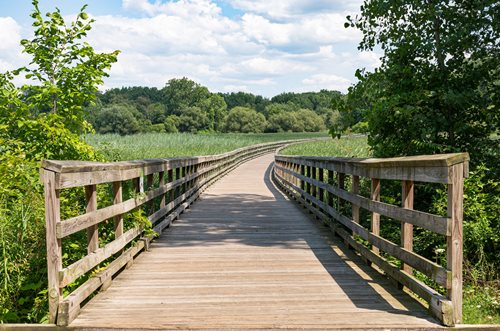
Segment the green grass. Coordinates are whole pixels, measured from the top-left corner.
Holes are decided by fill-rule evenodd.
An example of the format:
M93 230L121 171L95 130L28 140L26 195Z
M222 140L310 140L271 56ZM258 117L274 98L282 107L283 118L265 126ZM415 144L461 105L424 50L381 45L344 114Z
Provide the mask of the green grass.
M464 288L463 316L464 318L463 323L468 324L500 324L500 297L499 284L494 284L494 281L490 285L482 286L465 285Z
M88 135L84 137L87 142L101 152L107 160L114 161L191 156L217 154L227 152L238 148L255 144L283 140L301 139L308 138L328 137L328 133L288 133L266 134L180 134L149 133L128 136L110 135Z
M286 155L317 156L340 157L370 157L372 154L367 143L367 138L364 136L345 136L340 139L328 140L322 141L308 142L291 146L281 151L281 154Z

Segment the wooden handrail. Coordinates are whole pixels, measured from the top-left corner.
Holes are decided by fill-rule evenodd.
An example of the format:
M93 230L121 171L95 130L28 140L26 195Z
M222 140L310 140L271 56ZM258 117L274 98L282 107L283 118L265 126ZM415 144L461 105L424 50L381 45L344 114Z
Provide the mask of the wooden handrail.
M104 163L100 162L60 161L49 160L43 161L40 172L45 191L46 234L50 322L60 325L68 325L78 314L82 303L98 290L104 290L109 286L114 275L125 267L130 267L136 255L148 247L153 236L145 236L143 226L139 225L124 230L124 216L140 207L145 212L155 232L160 233L194 201L205 188L235 167L245 161L265 153L273 152L279 148L298 141L280 141L250 146L219 155ZM86 210L81 215L77 215L65 220L61 220L61 191L76 187L85 187ZM71 234L87 231L87 254L68 266L63 267L62 241ZM99 225L108 220L113 220L114 239L102 246L99 241ZM111 205L99 208L98 193L99 184L109 186ZM132 180L136 195L124 201L123 194L123 182ZM67 295L63 295L64 289L82 277L87 275L88 279ZM104 268L97 268L104 262L109 263ZM158 174L158 181L154 181L154 174Z
M332 227L333 231L342 238L346 244L354 248L367 262L377 265L384 273L428 302L430 312L446 325L454 325L462 320L462 255L463 181L468 175L469 154L465 153L454 154L429 155L381 159L371 158L339 158L292 156L275 155L273 178L279 187ZM413 209L414 182L446 184L448 189L448 212L447 217L431 214ZM446 266L442 266L418 254L413 251L413 226L425 229L447 237L447 257ZM381 180L398 180L402 182L402 206L397 206L380 201ZM384 216L401 223L401 244L396 244L382 237L380 233L380 216ZM447 292L445 296L440 294L437 289L425 284L413 276L414 269L426 275L438 285L444 287ZM360 176L371 180L371 197L361 196L359 192ZM360 208L370 212L370 230L360 224ZM402 262L400 267L390 263L388 257L395 258ZM359 242L357 236L367 242L370 248ZM350 190L345 188L346 179L350 179ZM350 209L346 208L346 204L351 204ZM346 215L346 210L350 210L350 215Z

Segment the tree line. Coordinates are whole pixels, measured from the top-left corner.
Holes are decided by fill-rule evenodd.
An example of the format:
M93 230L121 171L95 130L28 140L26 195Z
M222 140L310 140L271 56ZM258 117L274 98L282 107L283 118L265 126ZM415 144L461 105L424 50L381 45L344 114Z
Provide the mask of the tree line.
M169 133L182 132L196 133L201 132L232 132L251 133L274 132L316 132L323 131L330 127L339 125L343 118L337 106L345 96L337 91L323 90L319 92L297 93L284 93L269 99L262 96L244 92L220 93L212 93L204 86L185 77L170 79L163 88L147 87L131 87L115 88L98 94L96 103L86 108L85 117L99 134L115 133L122 135L134 134L142 132L165 132Z

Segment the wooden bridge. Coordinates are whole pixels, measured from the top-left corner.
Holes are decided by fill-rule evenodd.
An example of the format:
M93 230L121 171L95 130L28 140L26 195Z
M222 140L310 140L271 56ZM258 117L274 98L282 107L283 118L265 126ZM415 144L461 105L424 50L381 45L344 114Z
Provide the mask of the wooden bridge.
M384 159L354 159L280 156L273 153L290 142L280 142L258 145L215 156L108 163L61 161L45 161L40 172L45 186L49 290L51 322L77 329L131 328L136 329L357 329L438 329L459 323L461 318L462 218L463 177L467 175L468 154L455 154ZM445 183L448 187L448 215L440 216L413 210L414 187L423 183ZM413 232L423 229L442 235L447 248L447 266L443 267L413 252ZM380 201L381 180L391 185L402 180L401 207ZM401 244L393 243L380 235L380 218L384 221L401 223ZM85 242L86 251L80 259L62 261L72 248L64 244L67 237ZM78 193L85 197L85 210L80 213L63 205ZM371 181L370 197L366 197L359 191L362 180ZM431 280L427 285L416 277L414 269ZM151 230L143 220L147 216L153 225ZM370 221L369 229L363 226L365 215ZM156 240L152 230L161 235Z

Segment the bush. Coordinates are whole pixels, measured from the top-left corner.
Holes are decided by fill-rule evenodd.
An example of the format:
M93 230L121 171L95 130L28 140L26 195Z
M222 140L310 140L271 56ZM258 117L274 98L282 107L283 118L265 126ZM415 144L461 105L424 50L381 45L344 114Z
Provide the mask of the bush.
M262 133L265 129L267 125L267 121L263 115L250 108L242 107L236 107L231 109L226 119L225 131L228 132L255 133Z

